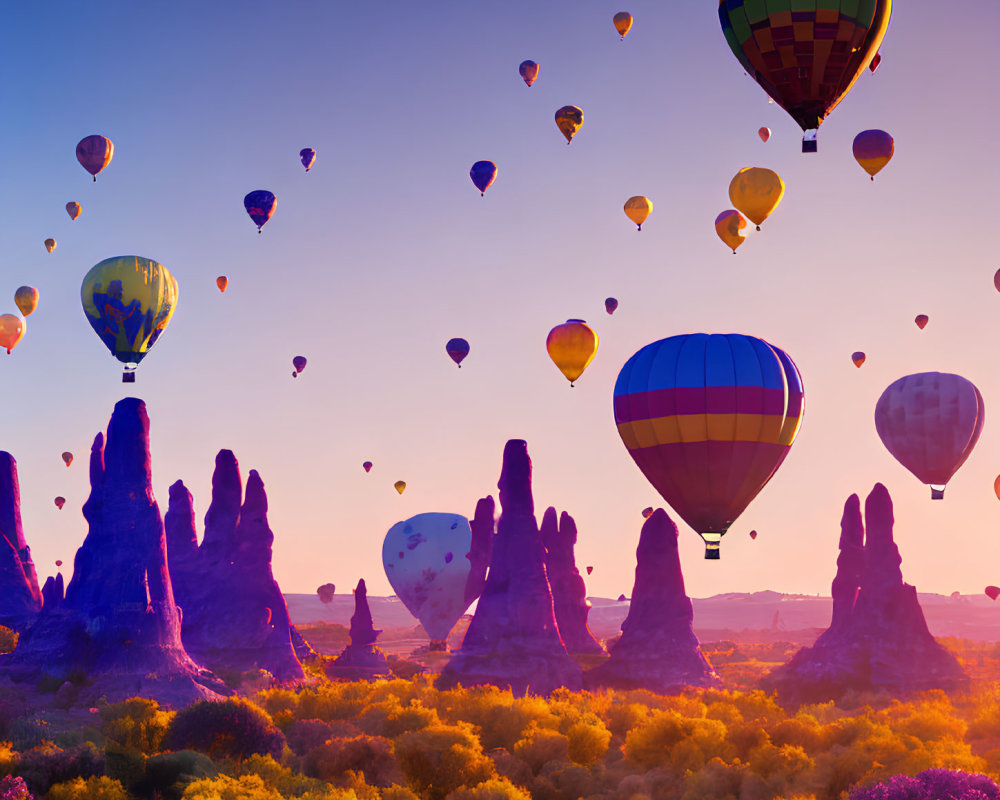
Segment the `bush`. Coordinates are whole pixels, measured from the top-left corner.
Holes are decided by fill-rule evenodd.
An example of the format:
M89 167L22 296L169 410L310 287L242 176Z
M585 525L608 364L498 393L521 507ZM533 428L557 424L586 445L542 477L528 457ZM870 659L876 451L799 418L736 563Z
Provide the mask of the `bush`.
M397 760L415 792L432 800L441 800L454 790L467 785L476 785L496 776L493 761L483 754L478 740L471 728L466 724L454 725L434 725L419 731L404 734L396 740L396 752Z
M150 798L158 797L162 800L180 800L187 786L194 781L217 776L218 770L210 759L202 753L190 750L160 754L146 759L144 776L132 789L139 797Z
M21 754L18 771L28 785L29 789L37 795L46 793L52 785L69 781L77 777L84 778L103 775L105 768L104 755L90 743L63 750L48 742Z
M546 763L557 760L564 761L568 759L569 742L567 737L557 731L538 728L534 724L514 746L514 755L524 761L531 769L533 773L537 775Z
M333 729L331 725L320 720L314 719L294 721L285 731L286 740L290 748L296 755L303 756L311 750L326 742L333 734Z
M503 778L494 778L479 784L472 788L464 787L455 790L448 794L446 800L532 800L532 796L524 790Z
M400 777L393 753L392 743L381 737L362 735L348 739L333 739L311 750L306 756L303 762L303 770L307 776L328 781L339 781L350 771L363 773L367 783L374 786L387 787Z
M0 782L0 800L34 800L24 781L21 777L14 777L7 774Z
M71 781L53 785L46 795L46 800L128 800L128 796L121 783L106 776L93 776L85 780L78 777Z
M105 706L100 710L101 730L105 737L116 742L125 747L135 749L147 755L153 754L159 751L161 743L173 715L171 712L161 709L155 700L137 697L121 702Z
M612 736L610 731L601 722L589 723L581 721L573 724L569 729L567 734L568 742L568 755L571 761L582 766L589 767L601 760L607 752Z
M913 779L904 775L893 776L889 781L862 788L855 788L850 795L850 800L997 800L1000 796L1000 790L995 782L985 775L940 769L924 770Z
M8 654L15 650L19 638L19 634L10 628L4 626L0 626L0 654Z
M161 744L165 750L195 750L206 753L214 759L230 759L238 761L255 754L268 755L280 758L285 742L285 737L264 711L250 702L241 698L228 698L221 701L199 701L178 712L171 722Z

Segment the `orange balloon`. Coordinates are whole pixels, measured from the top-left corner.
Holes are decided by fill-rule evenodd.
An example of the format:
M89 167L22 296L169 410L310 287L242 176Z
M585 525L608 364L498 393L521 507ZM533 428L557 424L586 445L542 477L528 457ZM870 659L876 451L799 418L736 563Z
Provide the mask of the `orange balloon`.
M762 127L758 130L758 134L761 140L766 143L769 140L771 133L770 129L766 127Z
M654 513L654 509L652 507L648 507L642 510L642 516L647 519Z
M11 314L0 315L0 347L6 348L8 355L23 337L25 330L25 322L21 317Z
M219 276L216 280L217 285L220 291L221 292L225 292L228 285L228 278L225 276Z
M598 335L583 320L571 319L565 323L557 326L549 332L546 342L546 346L551 359L570 382L572 386L592 361L598 349Z
M928 316L924 314L920 314L915 317L914 321L917 326L922 330L927 324L929 320Z
M66 204L66 210L72 220L76 220L80 215L82 208L81 204L77 202L70 202Z
M860 368L866 360L866 356L864 352L860 351L857 351L852 354L852 361L856 367Z
M1000 498L1000 476L999 474L994 483L994 490L999 500Z
M47 251L47 252L51 253L56 247L56 242L53 238L49 238L44 240L44 245Z
M622 11L615 14L613 18L613 23L616 30L619 34L622 40L629 31L633 23L633 16L628 12Z
M394 483L394 487L400 495L403 493L407 485L405 481L399 480Z

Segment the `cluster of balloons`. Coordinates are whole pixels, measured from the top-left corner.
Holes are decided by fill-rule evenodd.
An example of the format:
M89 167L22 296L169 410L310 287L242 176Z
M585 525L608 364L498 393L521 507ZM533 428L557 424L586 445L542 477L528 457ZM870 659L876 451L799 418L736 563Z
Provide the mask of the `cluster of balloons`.
M736 253L736 249L744 242L746 237L740 232L747 227L747 218L754 222L758 231L761 225L776 208L784 195L785 187L783 180L777 173L769 169L758 167L748 167L740 170L733 178L729 187L730 200L735 208L726 210L719 214L715 221L716 232L720 239Z

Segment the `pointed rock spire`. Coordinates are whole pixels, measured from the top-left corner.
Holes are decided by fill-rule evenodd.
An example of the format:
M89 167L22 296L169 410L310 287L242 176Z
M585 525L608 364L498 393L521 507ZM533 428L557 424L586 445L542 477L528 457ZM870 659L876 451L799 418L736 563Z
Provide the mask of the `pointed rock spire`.
M495 504L491 495L478 501L473 518L470 522L471 532L471 547L467 557L470 561L470 573L467 579L464 596L467 607L482 594L492 553L495 530Z
M564 511L557 520L555 508L549 506L544 513L540 531L546 550L545 567L552 593L556 620L560 636L568 652L574 654L601 654L605 652L603 647L588 628L587 621L591 606L587 599L585 583L575 563L575 546L577 539L577 529L574 519Z
M0 623L19 631L23 630L36 616L41 606L42 600L36 569L23 533L20 505L20 494L16 460L10 453L0 450Z
M367 599L366 581L360 579L354 592L355 610L351 619L350 634L351 642L325 671L328 677L339 680L368 680L391 675L384 652L374 644L382 631L374 629L372 617Z

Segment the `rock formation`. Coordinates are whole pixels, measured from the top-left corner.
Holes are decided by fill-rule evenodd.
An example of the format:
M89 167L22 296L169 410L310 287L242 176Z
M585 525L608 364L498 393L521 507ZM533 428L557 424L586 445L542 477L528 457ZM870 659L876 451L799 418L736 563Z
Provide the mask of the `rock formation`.
M508 687L516 694L547 694L562 686L578 690L581 685L581 669L568 654L559 636L554 614L552 597L545 570L543 545L535 517L531 485L531 464L524 440L509 440L505 447L499 485L502 513L498 521L489 572L475 613L460 649L444 668L436 684L441 688L487 684Z
M810 648L802 648L789 662L773 671L764 683L792 702L816 702L838 698L849 690L886 690L896 696L931 688L952 689L967 682L961 664L930 635L914 587L902 581L900 553L894 541L892 503L887 489L877 483L866 500L863 524L859 498L854 494L847 500L841 524L840 550L837 573L832 585L833 611L830 626Z
M491 558L495 533L495 504L492 496L479 499L470 525L471 531L471 547L467 557L470 562L470 572L466 584L464 596L467 607L482 594Z
M367 599L366 583L361 578L355 590L355 611L351 619L350 632L350 643L326 670L328 678L344 680L361 680L392 676L385 655L375 644L381 631L374 629L373 622Z
M257 471L250 470L244 499L238 462L230 450L219 451L212 482L212 500L205 518L205 534L200 548L197 543L191 494L179 480L170 488L170 505L166 519L170 564L179 604L183 610L183 638L186 649L198 663L228 675L261 668L282 682L301 679L304 674L293 644L286 602L273 576L271 565L273 534L268 525L266 492Z
M693 606L686 592L679 558L676 526L663 509L657 509L643 524L636 553L637 564L629 612L621 627L621 637L611 650L609 661L585 673L584 678L587 688L606 687L625 689L642 688L661 693L674 693L687 686L719 686L720 681L702 653L693 628Z
M555 508L549 506L543 516L540 532L546 550L545 564L548 581L552 592L555 616L560 636L568 652L574 654L601 654L605 652L603 647L588 628L587 621L591 605L586 597L586 588L575 562L575 546L577 539L576 521L564 511L558 519Z
M45 587L52 601L23 636L14 654L0 658L0 665L15 679L86 677L87 683L74 689L83 703L103 696L112 702L137 695L152 698L165 705L183 705L202 698L214 699L227 691L216 677L193 662L181 643L181 623L167 567L164 525L152 491L149 446L149 422L143 401L129 397L116 404L108 429L106 450L102 433L95 438L90 461L91 493L83 509L90 530L76 555L73 577L60 604L61 576Z
M21 632L35 619L42 605L42 597L35 568L23 532L20 511L20 496L16 462L12 455L6 452L0 452L0 624Z

